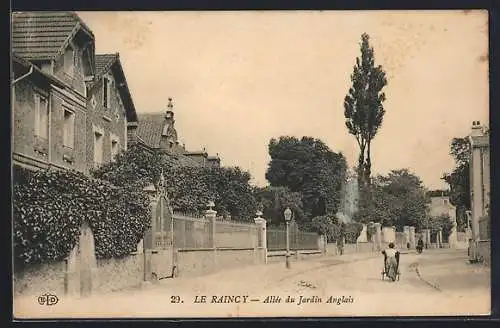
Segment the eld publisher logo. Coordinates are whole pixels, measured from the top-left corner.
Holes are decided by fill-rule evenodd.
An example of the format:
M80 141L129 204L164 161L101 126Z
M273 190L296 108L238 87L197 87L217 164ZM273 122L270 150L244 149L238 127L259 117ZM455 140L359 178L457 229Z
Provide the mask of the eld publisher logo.
M52 306L57 304L59 300L57 296L52 294L44 294L38 297L38 302L41 306L42 305Z

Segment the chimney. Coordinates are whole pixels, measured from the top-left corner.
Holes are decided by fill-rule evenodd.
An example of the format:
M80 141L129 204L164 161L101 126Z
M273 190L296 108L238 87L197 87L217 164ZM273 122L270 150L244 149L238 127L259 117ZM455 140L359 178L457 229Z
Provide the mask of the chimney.
M483 126L481 126L480 121L473 121L472 123L471 132L470 136L472 137L476 137L484 135L483 134Z
M128 122L127 125L127 143L130 144L135 144L137 141L137 131L138 123L136 122Z
M165 118L168 123L173 125L175 123L174 116L173 108L172 99L170 96L168 99L167 109L165 114Z

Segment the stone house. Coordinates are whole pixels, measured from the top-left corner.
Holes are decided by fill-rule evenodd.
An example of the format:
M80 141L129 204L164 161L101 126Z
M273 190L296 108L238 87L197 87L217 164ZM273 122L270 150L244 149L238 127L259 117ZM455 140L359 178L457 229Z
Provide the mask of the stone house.
M175 125L175 117L173 109L172 99L170 98L165 113L146 113L138 115L138 123L136 128L129 126L129 143L136 143L142 147L152 152L157 152L162 153L175 159L181 166L197 166L220 167L220 160L219 156L209 156L205 150L199 151L190 151L186 150L185 145L181 145L178 139L178 134Z
M490 239L489 232L489 226L491 218L488 218L488 213L490 206L490 160L489 137L489 132L486 127L481 125L479 121L474 121L472 127L470 136L471 151L470 170L471 202L471 214L473 239L476 241Z
M88 84L87 111L87 121L86 130L90 132L86 136L86 149L88 162L96 166L112 161L115 156L122 150L127 150L127 137L128 139L127 127L129 123L133 124L137 122L137 116L134 105L120 60L118 52L115 54L97 54L95 57L95 76Z
M96 149L94 140L96 132L104 136L109 135L109 152L104 144L105 140L97 141L103 144L100 163L112 159L107 154L126 147L127 124L137 120L135 109L128 90L118 56L95 56L95 39L93 33L76 14L69 12L21 12L12 14L12 123L13 127L12 138L13 163L34 169L51 167L65 169L72 169L86 174L94 166ZM101 96L96 90L102 78L106 74L120 82L112 85L114 95L119 94L119 99L111 99L112 108L117 108L119 118L106 116L97 117L95 113L100 109L91 105Z
M450 222L454 225L450 232L449 236L443 236L444 238L443 242L449 243L450 247L455 247L457 240L457 232L456 211L456 207L450 203L449 196L435 196L430 198L430 202L428 206L429 213L430 217L436 218L446 214L450 218Z
M490 150L490 139L489 129L485 126L481 125L479 121L474 121L472 127L469 137L471 149L470 166L470 176L471 210L470 215L472 230L472 238L469 248L469 260L482 262L488 265L491 265L491 222L492 218L490 210L491 195Z

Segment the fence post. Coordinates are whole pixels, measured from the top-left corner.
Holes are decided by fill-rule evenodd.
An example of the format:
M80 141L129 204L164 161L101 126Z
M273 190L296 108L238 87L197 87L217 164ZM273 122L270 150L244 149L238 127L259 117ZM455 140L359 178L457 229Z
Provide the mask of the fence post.
M376 251L380 251L382 246L382 240L381 227L381 223L374 223L375 229L375 239Z
M266 232L267 221L263 218L261 217L262 213L260 211L256 213L257 217L253 219L256 225L257 225L258 241L258 248L264 258L264 263L267 264L267 230Z
M210 227L210 245L213 250L213 253L214 269L217 268L217 259L216 238L216 217L217 211L216 211L211 208L210 208L205 212L205 216L209 223Z
M410 226L409 229L410 248L412 249L416 248L416 243L415 228L414 226Z

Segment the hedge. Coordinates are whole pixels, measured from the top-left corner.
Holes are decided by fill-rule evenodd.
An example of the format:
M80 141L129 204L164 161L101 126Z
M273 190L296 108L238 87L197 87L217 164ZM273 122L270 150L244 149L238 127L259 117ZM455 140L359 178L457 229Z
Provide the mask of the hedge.
M148 197L143 192L124 187L117 188L106 182L89 178L80 173L72 171L53 171L47 170L31 171L14 165L13 176L13 203L14 255L17 265L36 264L64 260L77 243L83 221L88 222L94 235L96 258L119 258L130 254L136 247L148 227L150 214Z

